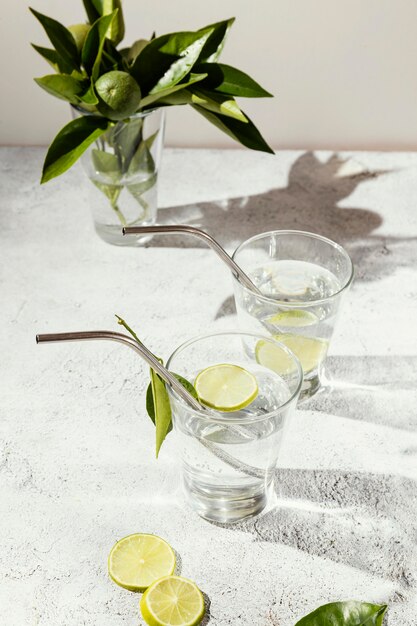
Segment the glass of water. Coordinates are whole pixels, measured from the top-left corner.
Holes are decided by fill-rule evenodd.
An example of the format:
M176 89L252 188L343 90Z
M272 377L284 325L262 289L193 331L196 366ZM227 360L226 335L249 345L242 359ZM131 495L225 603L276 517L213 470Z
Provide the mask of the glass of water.
M234 278L235 301L241 327L256 332L267 332L292 350L298 358L303 369L304 379L301 400L311 396L320 388L320 376L334 328L342 296L347 290L353 279L353 267L350 257L341 246L326 238L312 233L286 230L262 233L247 240L238 247L233 255L233 259L247 274L262 294L253 292Z
M225 523L238 521L257 514L264 509L271 489L276 465L286 422L297 401L302 384L302 369L297 359L287 347L270 338L249 333L226 332L198 337L183 344L172 354L167 364L168 369L179 374L194 384L197 376L208 367L230 364L244 369L256 379L257 395L247 406L238 410L223 412L211 409L197 411L187 405L172 389L168 388L172 412L173 425L178 439L185 493L192 508L205 519Z

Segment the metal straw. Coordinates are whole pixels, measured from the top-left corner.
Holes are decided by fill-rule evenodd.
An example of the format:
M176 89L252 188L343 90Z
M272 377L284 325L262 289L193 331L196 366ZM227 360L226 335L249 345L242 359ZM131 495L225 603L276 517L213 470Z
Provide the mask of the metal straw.
M195 410L210 412L205 406L200 404L143 344L124 334L116 332L103 330L105 331L89 331L58 333L36 334L36 343L44 343L74 341L103 340L108 340L121 343L131 348L141 356L148 364L151 368L155 370L166 383L172 387L179 396ZM235 458L219 448L214 444L201 438L196 439L224 462L233 468L253 477L263 478L264 474L258 469L252 466L246 464ZM231 430L238 428L231 425Z
M182 225L169 225L135 226L125 227L122 229L123 235L144 234L174 234L179 233L191 235L202 240L210 246L218 255L222 260L231 270L234 275L244 286L258 294L263 294L242 269L215 239L203 230L189 225L184 224Z
M140 344L132 338L124 334L116 332L103 330L105 331L89 331L60 333L40 334L36 335L36 343L44 343L70 341L99 340L108 340L118 342L128 346L137 352L148 364L152 369L156 371L165 382L188 404L196 410L205 410L205 407L198 402L181 384L142 343Z

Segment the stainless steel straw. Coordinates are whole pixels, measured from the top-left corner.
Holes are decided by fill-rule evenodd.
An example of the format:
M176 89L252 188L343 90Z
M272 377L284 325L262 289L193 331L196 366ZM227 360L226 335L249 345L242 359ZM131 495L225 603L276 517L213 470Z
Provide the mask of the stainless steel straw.
M182 225L156 225L140 227L136 226L125 227L122 229L123 235L140 234L179 234L177 233L187 234L199 238L209 245L229 268L237 279L246 287L258 294L262 293L242 269L215 239L203 230L189 225L184 224Z
M194 409L200 411L206 411L210 416L210 412L205 406L200 404L159 361L143 344L124 334L111 331L102 330L98 331L89 331L58 333L36 334L36 343L43 343L77 341L106 340L118 342L123 344L131 348L136 352L147 362L150 367L156 371L167 384L171 386L180 397ZM214 444L201 438L197 438L199 442L203 445L224 462L235 469L240 471L250 476L258 477L263 477L262 472L256 468L245 464L240 461L219 448Z
M151 368L157 372L166 383L172 387L179 396L196 410L205 410L205 407L198 402L161 363L144 345L139 343L132 338L124 334L116 332L103 330L105 331L94 331L74 332L43 334L36 335L36 343L44 343L70 341L101 340L108 340L118 342L128 346L137 352L148 364Z

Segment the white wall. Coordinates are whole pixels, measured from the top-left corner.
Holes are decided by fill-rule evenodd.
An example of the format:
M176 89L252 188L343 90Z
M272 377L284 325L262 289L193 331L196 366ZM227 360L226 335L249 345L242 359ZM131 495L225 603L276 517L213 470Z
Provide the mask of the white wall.
M277 97L273 99L245 101L243 106L274 147L417 149L417 0L212 0L205 2L190 0L123 0L127 28L126 42L149 35L154 29L159 34L175 30L195 29L208 23L232 16L238 17L222 56L223 61L247 71ZM29 45L29 41L46 45L46 39L40 26L21 0L2 0L0 15L0 59L2 74L0 129L0 144L47 144L69 117L66 104L46 94L31 79L49 72L49 67ZM169 111L167 144L180 146L231 146L235 145L190 109L184 108ZM81 1L32 0L34 8L68 25L85 20Z

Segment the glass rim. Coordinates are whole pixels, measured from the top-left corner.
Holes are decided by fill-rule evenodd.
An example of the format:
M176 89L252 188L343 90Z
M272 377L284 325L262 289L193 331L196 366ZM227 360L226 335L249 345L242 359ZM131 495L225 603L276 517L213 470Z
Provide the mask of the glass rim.
M340 288L334 293L324 298L315 299L307 302L290 302L273 298L273 297L261 294L246 286L234 276L234 278L239 284L241 288L249 293L256 295L257 299L270 303L276 303L287 308L305 308L325 303L334 298L340 295L351 285L354 275L354 268L353 263L348 253L341 245L326 237L306 231L286 229L288 230L276 230L260 233L249 238L242 242L235 250L232 255L232 259L237 263L236 257L241 250L247 245L252 243L257 240L273 235L291 235L302 236L318 240L329 245L336 250L347 260L350 267L350 272L348 278Z
M164 114L163 107L154 107L149 109L138 111L130 115L123 119L119 120L110 120L117 124L126 120L134 119L145 118L156 111L161 111L161 114ZM109 119L104 116L98 111L88 111L80 106L74 104L70 104L71 109L73 109L81 115L89 117L97 117L101 119Z
M276 340L270 336L249 332L236 330L222 331L195 336L179 345L171 354L166 363L166 368L169 369L172 361L178 354L191 345L203 340L221 336L243 336L255 338L259 340L266 340L278 346L291 358L295 365L298 376L298 382L295 390L291 394L289 398L276 409L250 418L233 418L230 414L226 417L219 412L216 416L215 409L201 410L195 409L185 402L172 388L167 385L167 392L175 397L175 398L183 407L209 422L218 423L222 423L245 424L259 422L271 418L271 416L280 412L298 396L301 390L303 382L303 371L298 357L283 343Z

